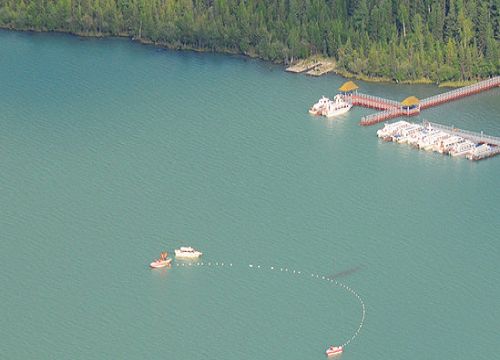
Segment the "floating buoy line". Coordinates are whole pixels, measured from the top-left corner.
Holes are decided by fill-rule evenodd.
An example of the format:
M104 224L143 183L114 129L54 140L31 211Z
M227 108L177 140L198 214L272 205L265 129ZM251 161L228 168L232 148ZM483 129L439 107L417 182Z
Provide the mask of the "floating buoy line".
M310 273L309 277L315 279L327 282L332 285L339 287L349 293L357 299L361 307L361 318L358 326L352 336L341 345L343 349L351 344L350 343L356 339L364 325L366 314L366 307L364 302L360 295L350 287L341 282L336 280L333 278L315 273ZM302 276L308 276L308 273L298 270L285 267L273 266L266 266L258 264L248 264L248 268L252 270L268 270L278 272L284 272ZM187 262L175 263L176 267L222 267L231 268L233 267L233 263L214 261L208 262Z

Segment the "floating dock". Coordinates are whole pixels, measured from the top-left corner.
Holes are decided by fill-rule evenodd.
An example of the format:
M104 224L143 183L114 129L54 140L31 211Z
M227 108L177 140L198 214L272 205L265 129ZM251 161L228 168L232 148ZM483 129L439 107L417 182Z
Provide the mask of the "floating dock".
M420 100L412 96L401 102L356 92L358 88L351 80L339 88L345 101L351 102L353 106L360 106L373 109L382 110L381 112L365 116L360 120L360 125L367 126L376 124L384 121L403 116L412 116L419 115L422 110L465 97L480 93L500 86L500 75L492 78L481 81L475 84L456 89Z
M500 137L497 137L486 135L482 132L478 133L444 125L439 124L427 121L424 121L423 124L425 126L429 125L434 128L449 134L458 136L476 143L485 143L493 145L500 147Z
M377 136L381 138L385 141L390 141L398 143L406 143L423 150L433 151L454 156L465 157L470 160L479 160L488 158L500 154L500 137L489 136L484 134L460 129L426 121L420 124L409 123L405 121L400 121L395 123L387 124L381 129L377 131Z

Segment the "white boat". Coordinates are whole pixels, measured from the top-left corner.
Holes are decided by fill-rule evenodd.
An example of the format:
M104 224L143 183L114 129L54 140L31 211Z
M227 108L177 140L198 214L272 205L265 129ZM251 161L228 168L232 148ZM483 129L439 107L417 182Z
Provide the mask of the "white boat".
M452 136L440 142L436 150L440 153L444 154L449 152L452 147L457 144L464 141L465 140L461 137L457 136Z
M191 247L180 247L180 249L175 249L175 256L179 258L193 259L196 258L200 257L203 253Z
M344 100L341 95L337 94L334 98L333 100L329 100L325 108L323 109L322 114L323 115L330 118L330 117L334 117L343 114L347 112L351 109L352 105L352 104L345 101Z
M449 135L441 131L437 131L430 134L432 135L427 136L422 139L417 143L419 148L428 151L432 150L435 144L444 139L444 138L449 136Z
M322 113L324 109L327 105L330 100L330 99L324 96L321 96L323 97L309 109L309 113L313 115L322 115Z
M161 268L169 266L172 261L172 259L170 258L169 258L162 260L160 259L150 263L150 267L153 268Z
M449 151L450 155L455 156L464 156L471 152L474 148L475 148L476 144L468 140L464 140L466 141L459 143L452 147Z
M417 124L413 124L413 125L402 128L394 137L393 135L393 141L400 143L403 143L408 142L409 137L416 133L422 132L423 128L421 125Z
M480 144L475 147L474 147L470 153L466 155L467 158L471 160L476 160L484 158L485 156L491 152L491 146L487 144Z
M343 347L341 346L331 346L326 350L326 354L328 357L340 354L343 352Z
M411 124L405 121L398 121L394 123L387 123L383 128L378 130L376 135L380 138L384 138L390 136L391 136L401 129L410 125Z

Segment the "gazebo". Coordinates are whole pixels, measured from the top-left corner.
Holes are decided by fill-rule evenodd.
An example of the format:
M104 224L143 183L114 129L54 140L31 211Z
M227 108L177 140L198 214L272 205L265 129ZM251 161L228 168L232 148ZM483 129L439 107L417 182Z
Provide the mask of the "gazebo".
M420 110L420 100L414 96L410 96L405 99L401 102L401 106L403 110L405 110L407 115L410 115L410 112L414 112L412 110L416 109L417 112L421 111Z
M349 82L345 82L338 90L344 95L352 95L359 87L352 81L347 81Z

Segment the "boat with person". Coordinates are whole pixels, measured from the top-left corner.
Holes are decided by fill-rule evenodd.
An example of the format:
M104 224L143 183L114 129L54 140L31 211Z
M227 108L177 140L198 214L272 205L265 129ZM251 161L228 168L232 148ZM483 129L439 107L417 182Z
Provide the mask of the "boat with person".
M200 257L203 253L197 250L192 247L180 247L179 249L175 249L175 254L176 258L194 259Z
M326 354L328 357L341 354L343 351L343 347L341 346L331 346L326 350Z
M150 263L150 267L153 268L163 268L171 265L172 259L170 258L168 258L168 252L165 251L160 253L160 258Z

